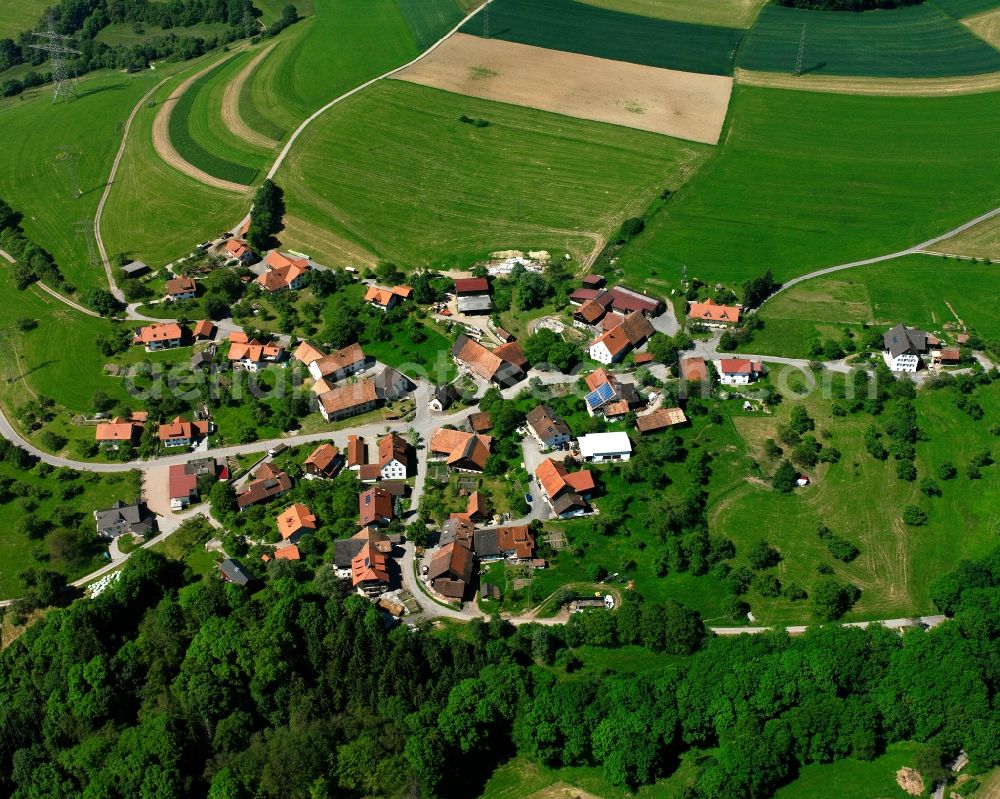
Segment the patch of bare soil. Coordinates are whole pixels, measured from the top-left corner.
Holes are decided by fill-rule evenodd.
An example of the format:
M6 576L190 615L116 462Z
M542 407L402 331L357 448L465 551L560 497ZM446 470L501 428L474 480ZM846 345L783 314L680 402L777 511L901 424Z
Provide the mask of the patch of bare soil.
M896 774L896 781L900 788L908 794L912 796L921 796L924 792L923 780L920 773L910 767L905 767L898 770Z
M153 143L158 155L170 166L204 184L216 188L241 194L247 193L250 187L245 185L221 179L211 175L196 167L181 157L170 140L169 127L171 114L178 101L193 83L205 74L215 68L221 61L213 61L183 81L162 104L154 120L152 129ZM234 52L221 60L227 60L237 53Z
M824 76L812 73L797 76L787 73L762 72L737 69L735 76L737 84L765 87L844 94L882 96L945 96L992 92L1000 88L1000 72L969 76L934 78L891 78Z
M598 121L704 143L717 145L727 111L732 88L732 78L656 68L457 33L425 58L393 77L398 79L474 97L524 106L577 118Z
M269 55L277 43L273 43L253 57L250 61L227 85L224 92L221 108L221 117L227 128L235 135L249 143L268 148L276 147L278 142L250 128L242 118L239 111L239 99L242 87L246 81L263 59Z

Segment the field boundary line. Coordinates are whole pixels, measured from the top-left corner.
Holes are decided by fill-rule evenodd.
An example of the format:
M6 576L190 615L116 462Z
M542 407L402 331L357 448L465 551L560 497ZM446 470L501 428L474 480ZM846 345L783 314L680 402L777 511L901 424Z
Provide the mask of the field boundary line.
M944 233L906 249L883 255L819 269L809 273L795 277L785 282L771 295L761 303L761 307L773 298L793 286L808 280L856 267L875 264L917 254L929 254L924 251L977 225L1000 215L1000 207L997 207Z
M173 110L181 98L197 80L243 51L239 49L231 52L224 57L212 62L184 80L161 105L154 118L152 132L153 144L157 153L166 164L207 186L239 194L246 194L252 186L248 184L241 184L215 177L195 166L181 156L171 141L169 127Z
M89 316L101 319L100 314L77 303L59 292L56 291L40 280L36 280L34 284L58 300L77 311ZM0 249L0 256L11 264L16 263L16 259L4 250Z
M842 76L807 74L797 76L790 74L736 68L733 78L736 84L756 87L868 96L904 96L921 97L952 96L993 92L1000 89L1000 71L976 75L928 78L889 78L858 76Z
M272 180L290 152L293 145L306 128L327 110L382 80L386 79L414 65L436 50L493 0L487 0L471 11L440 39L409 62L388 71L361 84L332 100L314 112L301 123L291 135L267 173L266 179Z
M220 114L223 122L230 132L247 142L265 148L272 149L278 146L279 142L251 128L245 121L240 113L239 106L239 99L242 88L247 79L251 76L257 67L273 50L279 42L273 42L254 56L234 78L227 84L222 98Z

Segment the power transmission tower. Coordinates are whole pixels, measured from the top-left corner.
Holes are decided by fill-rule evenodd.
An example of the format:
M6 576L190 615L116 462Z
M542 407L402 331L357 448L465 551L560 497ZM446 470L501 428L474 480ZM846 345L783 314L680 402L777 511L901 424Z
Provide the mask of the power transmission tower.
M37 32L33 34L39 41L29 47L48 53L52 65L53 103L61 99L69 101L70 95L77 97L75 77L71 76L66 61L66 56L82 54L80 50L68 46L71 37L55 33L52 17L49 16L49 29L45 32Z
M72 188L74 198L79 198L82 194L80 188L74 163L79 157L78 151L72 145L63 145L56 157L56 160L63 163L66 169Z
M78 235L82 235L85 239L87 243L88 255L88 263L91 268L100 268L101 264L97 254L95 241L93 237L94 224L93 220L84 219L73 223Z
M803 24L800 36L800 40L796 60L794 75L799 76L802 74L803 62L806 38L807 25Z

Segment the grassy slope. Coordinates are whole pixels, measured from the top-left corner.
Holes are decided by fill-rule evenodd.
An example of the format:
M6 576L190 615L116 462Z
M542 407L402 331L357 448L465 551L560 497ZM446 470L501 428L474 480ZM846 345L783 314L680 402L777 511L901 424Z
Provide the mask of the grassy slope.
M768 5L763 9L740 51L739 66L746 69L789 73L794 71L803 25L807 26L803 70L819 74L894 77L932 77L986 73L1000 70L1000 53L971 33L967 28L928 3L913 7L860 13L824 12Z
M693 167L709 148L644 133L451 94L401 82L385 82L333 109L308 130L277 178L285 187L289 212L317 224L330 226L381 256L406 264L466 262L491 250L519 247L568 249L579 255L593 247L587 232L608 232L621 218L642 209L656 191ZM462 114L490 121L489 127L479 128L458 121Z
M247 53L238 54L189 88L190 102L186 121L180 114L182 104L178 104L171 119L172 127L176 116L199 150L209 155L211 159L226 161L238 165L247 174L257 174L268 167L274 156L273 151L247 142L233 134L222 120L220 109L227 86L255 55L259 47Z
M732 74L733 55L743 36L742 30L672 21L622 13L566 0L496 0L490 5L488 35L493 38L658 67L714 74ZM464 32L481 37L484 33L484 23L481 12L463 27Z
M869 799L873 797L906 797L896 782L895 774L901 767L914 765L915 757L920 750L920 745L908 742L890 745L884 755L869 761L847 759L829 764L810 764L802 767L796 780L775 792L774 799Z
M981 302L982 296L993 297L1000 293L1000 267L945 260L929 256L911 256L882 264L854 269L802 283L777 296L762 308L760 315L765 322L764 329L755 333L753 343L747 346L756 353L808 358L809 343L815 337L840 339L840 328L846 325L857 326L874 322L888 326L900 321L929 330L943 332L943 323L956 321L949 304L964 324L988 338L1000 338L1000 322L990 308Z
M167 166L155 152L151 136L152 121L159 107L140 109L134 121L125 153L103 217L102 233L109 253L126 252L130 257L143 260L156 268L192 250L195 244L218 233L247 209L250 199L208 188ZM159 90L157 97L162 101L176 84L176 79Z
M96 40L109 46L123 45L130 46L164 36L175 35L182 38L207 38L213 36L220 36L226 32L229 26L224 23L207 23L194 25L187 27L180 26L168 29L164 29L151 25L142 25L142 33L135 33L132 23L115 23L107 26L98 33Z
M89 77L80 83L78 101L52 106L50 92L44 88L28 100L0 102L0 127L3 131L4 144L0 158L0 196L24 214L24 227L29 236L52 253L69 282L81 289L105 283L103 270L91 268L88 262L87 238L92 239L90 224L121 136L119 127L146 89L142 78L107 73ZM73 150L80 156L72 161L83 196L74 199L72 183L64 163L56 160L59 153ZM81 234L74 225L79 219L87 222Z
M714 0L710 2L690 2L690 0L576 0L585 4L616 11L662 19L699 24L736 28L746 28L750 27L757 13L766 0Z
M19 0L16 2L5 4L4 13L0 19L0 38L11 38L16 40L18 34L24 31L35 30L43 13L51 4L48 0Z
M447 33L463 17L457 0L397 0L399 8L418 48L422 50L427 48Z
M730 113L729 130L710 165L672 200L624 252L618 264L634 282L679 277L681 265L687 265L689 275L705 279L741 282L770 268L780 280L818 268L901 249L940 233L999 204L1000 164L981 157L995 137L991 120L997 95L976 95L948 98L877 98L736 87Z
M288 4L288 0L254 0L254 6L259 9L262 13L261 19L265 25L269 25L280 18L284 7ZM314 14L314 5L313 0L298 0L294 4L300 16L305 17Z
M325 3L317 7L315 15L297 23L282 34L277 50L260 64L248 81L252 109L244 118L253 127L255 115L263 116L284 131L291 131L300 121L325 103L355 86L415 57L419 53L395 0L373 0L362 5L350 3Z
M996 0L932 0L933 3L947 13L956 18L964 18L989 11L1000 7L1000 1Z
M94 558L72 570L60 559L36 560L32 553L47 554L48 550L45 541L33 542L14 530L15 525L26 513L20 502L14 501L2 506L5 524L0 532L0 595L3 599L18 597L24 592L17 574L27 569L34 568L52 569L75 579L98 568L107 562ZM83 517L83 524L89 524L93 532L91 511L108 507L117 499L131 500L127 487L128 476L124 474L82 474L79 479L84 491L70 500L62 500L56 494L40 500L31 515L43 520L51 519L55 509L69 505ZM0 475L14 479L53 492L62 484L53 473L44 478L32 471L20 471L5 463L0 463Z
M1000 220L996 217L979 224L935 246L934 250L950 254L961 255L1000 261Z

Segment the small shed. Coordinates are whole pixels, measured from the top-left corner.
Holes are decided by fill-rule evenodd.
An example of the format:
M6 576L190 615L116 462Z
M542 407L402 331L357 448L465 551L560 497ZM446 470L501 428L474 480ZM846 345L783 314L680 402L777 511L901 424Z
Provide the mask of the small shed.
M141 261L133 261L120 268L122 275L127 278L136 278L149 272L150 268L147 264Z

